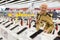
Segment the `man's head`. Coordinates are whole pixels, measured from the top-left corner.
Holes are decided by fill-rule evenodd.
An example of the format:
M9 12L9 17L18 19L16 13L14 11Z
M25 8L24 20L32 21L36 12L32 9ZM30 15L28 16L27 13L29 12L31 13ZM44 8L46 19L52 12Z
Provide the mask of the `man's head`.
M41 11L45 12L46 11L48 6L46 5L48 4L41 4L40 9Z
M57 11L55 9L52 11Z

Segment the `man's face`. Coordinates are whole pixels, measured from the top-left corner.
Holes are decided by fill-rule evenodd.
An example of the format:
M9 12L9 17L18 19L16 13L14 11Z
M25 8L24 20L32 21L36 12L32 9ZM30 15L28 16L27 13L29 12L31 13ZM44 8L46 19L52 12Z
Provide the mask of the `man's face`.
M42 11L46 11L47 9L47 5L42 4L40 10Z

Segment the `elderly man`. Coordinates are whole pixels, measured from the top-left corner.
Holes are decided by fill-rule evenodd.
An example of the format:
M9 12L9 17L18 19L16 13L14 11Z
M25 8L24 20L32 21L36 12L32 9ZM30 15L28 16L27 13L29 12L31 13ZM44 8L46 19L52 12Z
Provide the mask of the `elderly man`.
M36 22L36 29L39 30L41 26L41 24L45 22L45 24L46 24L44 28L44 32L51 33L54 28L54 25L52 20L50 16L47 12L47 4L42 4L40 7L40 11L37 15Z

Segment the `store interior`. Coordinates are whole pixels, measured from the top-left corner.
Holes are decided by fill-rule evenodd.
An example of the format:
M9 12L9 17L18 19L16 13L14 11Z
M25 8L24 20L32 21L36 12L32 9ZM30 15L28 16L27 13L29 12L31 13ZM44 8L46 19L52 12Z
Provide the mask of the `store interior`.
M0 40L54 40L58 35L59 30L60 32L60 0L0 0ZM57 14L57 17L58 18L54 18L56 19L52 18L54 24L54 28L52 32L50 34L46 33L45 33L42 31L43 29L38 32L36 29L36 25L35 27L36 22L36 18L37 14L40 10L41 3L42 5L44 3L48 5L48 7L47 12L51 11L53 13L53 10L55 10ZM56 15L55 13L54 16L55 15ZM52 14L52 15L53 15L53 14ZM55 17L56 17L56 16L55 16Z

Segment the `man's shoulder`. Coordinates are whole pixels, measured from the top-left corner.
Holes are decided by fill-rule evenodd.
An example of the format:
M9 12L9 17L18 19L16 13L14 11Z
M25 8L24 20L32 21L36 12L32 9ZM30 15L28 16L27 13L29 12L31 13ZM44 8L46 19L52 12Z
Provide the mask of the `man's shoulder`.
M53 13L57 13L55 10Z
M47 12L46 16L47 14L50 18L51 17L50 13Z

